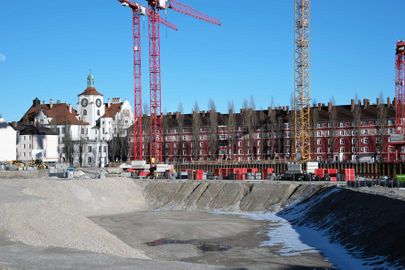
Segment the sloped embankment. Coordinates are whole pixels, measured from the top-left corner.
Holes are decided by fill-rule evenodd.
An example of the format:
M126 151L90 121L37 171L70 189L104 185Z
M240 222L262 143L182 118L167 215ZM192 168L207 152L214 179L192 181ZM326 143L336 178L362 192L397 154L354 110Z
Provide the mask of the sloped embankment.
M265 182L259 183L237 182L223 182L158 182L148 183L145 187L145 197L150 207L154 209L174 209L179 210L184 209L195 210L208 210L219 209L229 211L241 211L245 212L262 211L277 211L290 204L311 196L326 187L323 185L315 185L292 183L274 183Z
M380 266L388 262L404 267L405 265L405 201L397 200L387 197L363 193L345 189L334 188L330 188L320 192L305 200L289 207L280 212L279 215L293 223L295 228L299 230L299 227L309 227L326 233L329 237L330 241L341 244L347 250L358 257L364 258L368 258L369 265Z

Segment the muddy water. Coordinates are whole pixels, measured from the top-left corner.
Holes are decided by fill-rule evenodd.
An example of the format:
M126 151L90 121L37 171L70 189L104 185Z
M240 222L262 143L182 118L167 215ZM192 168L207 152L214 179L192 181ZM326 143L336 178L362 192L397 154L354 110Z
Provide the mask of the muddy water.
M148 212L137 212L128 214L97 217L90 218L96 223L112 233L129 245L135 248L144 250L149 257L157 260L180 261L222 266L239 269L324 269L332 266L320 253L315 251L290 254L288 256L282 255L283 244L268 246L263 245L269 238L269 227L278 225L268 221L248 219L234 215L221 215L195 211L152 211Z

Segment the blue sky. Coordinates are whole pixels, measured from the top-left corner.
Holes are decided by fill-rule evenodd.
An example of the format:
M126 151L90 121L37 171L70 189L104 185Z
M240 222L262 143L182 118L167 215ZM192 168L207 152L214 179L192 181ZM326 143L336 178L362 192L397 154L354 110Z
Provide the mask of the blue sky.
M47 101L51 98L76 104L78 94L85 89L88 70L92 70L96 80L96 88L107 97L121 97L132 101L132 64L130 11L120 6L115 0L25 1L9 1L1 0L0 8L0 113L10 121L19 119L35 97ZM273 97L275 105L289 105L293 89L293 0L270 0L258 2L234 0L181 0L186 4L221 20L223 24L220 28L171 11L162 15L179 27L178 33L162 27L162 61L163 107L165 111L175 111L181 101L186 112L190 111L197 99L201 109L206 109L209 98L214 99L219 110L226 111L228 101L233 101L238 109L246 98L254 97L257 108L268 108ZM394 56L395 42L405 36L404 14L405 0L312 0L312 39L311 98L319 102L326 102L333 96L338 104L348 103L357 94L359 98L367 97L373 100L383 92L384 97L394 96ZM149 101L147 43L147 24L145 20L142 24L144 46L143 64L144 100Z

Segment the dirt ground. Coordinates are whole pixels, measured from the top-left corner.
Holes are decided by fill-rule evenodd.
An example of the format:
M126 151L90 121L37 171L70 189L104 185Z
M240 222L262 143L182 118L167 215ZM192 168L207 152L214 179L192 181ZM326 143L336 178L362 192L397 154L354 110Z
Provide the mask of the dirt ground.
M195 211L155 211L151 212L136 212L127 214L97 217L90 218L95 222L130 246L144 251L147 256L156 260L191 262L206 265L217 265L240 269L323 269L332 267L320 254L314 253L303 254L299 256L282 257L277 254L278 247L261 247L261 243L268 239L266 233L269 223L265 221L258 221L241 218L237 216L219 215Z

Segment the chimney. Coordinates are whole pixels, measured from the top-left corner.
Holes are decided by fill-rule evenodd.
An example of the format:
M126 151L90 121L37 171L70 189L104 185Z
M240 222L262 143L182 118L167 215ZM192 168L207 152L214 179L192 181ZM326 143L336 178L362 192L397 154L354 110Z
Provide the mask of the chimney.
M176 112L176 118L177 120L180 116L180 112Z
M376 105L379 106L381 105L381 101L380 98L377 98L376 101Z
M322 107L320 102L316 105L318 105L318 110L322 109L320 108Z
M369 104L369 99L363 99L363 104L365 109L367 109Z
M359 98L358 102L357 106L358 104L358 107L361 107L361 100Z
M37 98L36 97L33 101L33 106L41 105L40 104L40 100Z
M331 112L332 110L332 106L333 108L332 102L329 101L328 104L328 112Z
M354 99L351 99L351 111L354 111L355 103Z
M109 97L108 99L108 107L109 109L111 105L111 101Z
M72 113L72 106L73 105L69 104L69 113Z
M50 107L52 110L53 106L53 99L50 99Z
M387 105L391 105L391 101L390 97L387 97Z

